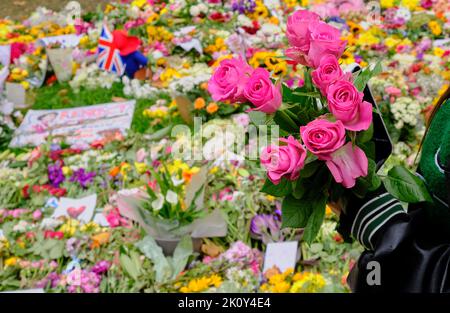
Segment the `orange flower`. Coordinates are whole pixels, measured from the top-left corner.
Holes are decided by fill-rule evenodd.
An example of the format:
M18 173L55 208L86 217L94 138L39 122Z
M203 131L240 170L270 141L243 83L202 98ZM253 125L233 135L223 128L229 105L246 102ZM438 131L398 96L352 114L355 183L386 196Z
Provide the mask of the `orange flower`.
M209 103L206 109L206 110L209 114L213 114L213 113L217 112L217 111L219 108L217 104L218 103L212 102L210 103Z
M113 177L117 176L120 171L120 167L118 166L113 167L109 172L109 175Z
M197 98L194 102L194 108L197 110L203 109L204 108L206 104L204 99L201 97Z
M110 237L110 233L108 232L103 232L92 236L91 238L92 242L90 248L93 249L98 248L102 245L107 243L108 242Z
M201 89L206 90L208 86L208 83L206 82L202 82L204 83L201 83L200 87Z

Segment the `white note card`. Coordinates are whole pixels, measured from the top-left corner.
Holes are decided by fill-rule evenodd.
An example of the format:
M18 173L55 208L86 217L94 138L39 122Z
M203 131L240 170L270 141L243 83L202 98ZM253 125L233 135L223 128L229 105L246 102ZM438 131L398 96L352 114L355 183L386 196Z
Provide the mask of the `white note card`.
M284 242L268 243L266 250L264 262L264 268L263 272L265 272L269 269L275 266L282 272L283 272L289 268L295 269L297 259L298 243L297 241L290 241L288 242Z

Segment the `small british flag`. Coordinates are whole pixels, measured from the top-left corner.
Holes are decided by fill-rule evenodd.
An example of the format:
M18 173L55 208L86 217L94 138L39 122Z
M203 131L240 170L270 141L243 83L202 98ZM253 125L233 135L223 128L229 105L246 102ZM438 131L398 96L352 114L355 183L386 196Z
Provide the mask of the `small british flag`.
M106 24L104 24L101 33L98 44L97 59L97 63L100 68L105 70L109 72L115 73L120 76L124 73L125 69L125 65L120 55L120 51L115 46L113 42L114 37L108 28Z

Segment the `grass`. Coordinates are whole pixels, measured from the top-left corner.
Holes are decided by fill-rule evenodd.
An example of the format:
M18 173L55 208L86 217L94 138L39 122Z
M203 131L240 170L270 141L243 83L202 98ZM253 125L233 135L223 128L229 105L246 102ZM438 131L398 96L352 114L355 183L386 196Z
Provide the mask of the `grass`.
M74 92L68 84L62 84L56 83L51 86L45 86L37 90L35 102L32 108L36 110L43 109L62 109L99 104L114 102L113 97L127 98L123 93L123 85L120 83L115 83L110 90L101 88L93 89L89 89L82 88L78 93ZM159 97L156 97L151 99L140 99L136 100L135 110L131 129L136 132L143 133L149 130L151 121L142 114L143 110L154 104Z

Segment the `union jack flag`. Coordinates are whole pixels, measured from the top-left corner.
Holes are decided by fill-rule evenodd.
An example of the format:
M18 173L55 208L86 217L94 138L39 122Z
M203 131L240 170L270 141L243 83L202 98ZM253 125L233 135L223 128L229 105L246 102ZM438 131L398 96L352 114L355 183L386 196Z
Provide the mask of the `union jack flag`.
M109 72L115 73L118 75L122 75L125 69L125 65L123 62L119 49L116 48L113 43L113 36L108 27L104 23L101 33L98 44L97 59L97 63L100 68L105 70Z

